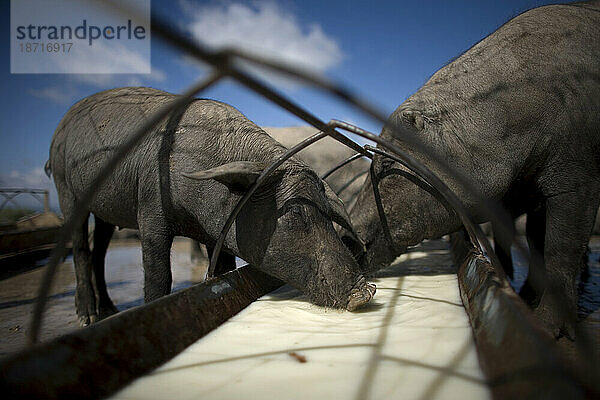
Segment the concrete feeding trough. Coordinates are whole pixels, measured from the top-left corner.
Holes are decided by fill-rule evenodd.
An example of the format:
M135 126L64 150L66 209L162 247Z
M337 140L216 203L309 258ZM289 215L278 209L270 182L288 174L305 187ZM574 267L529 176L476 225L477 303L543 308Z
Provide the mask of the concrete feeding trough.
M123 312L98 323L47 343L36 345L3 361L0 366L1 388L12 398L58 398L73 397L102 398L113 395L117 398L137 398L159 393L159 388L197 395L206 392L207 384L195 378L193 385L169 384L168 375L177 383L208 374L224 381L222 397L253 387L265 396L276 393L283 398L296 398L312 388L316 394L342 390L346 395L381 399L384 393L409 393L398 376L408 378L415 395L448 395L457 390L468 398L520 396L527 398L547 394L551 397L584 397L589 387L569 369L523 303L509 290L486 260L476 253L461 234L452 237L452 247L458 272L452 264L447 246L442 240L423 244L374 277L380 288L372 306L357 314L324 309L309 304L290 288L277 290L283 284L248 265L140 307ZM431 314L445 317L446 330L428 328L424 318L413 313L430 306ZM275 325L273 336L266 340L255 325ZM287 396L278 392L277 381L288 388ZM241 367L251 380L244 380L237 370ZM456 378L467 386L456 386L448 379ZM444 352L448 358L432 362L428 357L442 357ZM318 375L299 369L310 365ZM428 273L416 272L426 266L433 269ZM295 379L304 391L293 390ZM318 364L328 373L319 372ZM210 392L218 398L220 392Z

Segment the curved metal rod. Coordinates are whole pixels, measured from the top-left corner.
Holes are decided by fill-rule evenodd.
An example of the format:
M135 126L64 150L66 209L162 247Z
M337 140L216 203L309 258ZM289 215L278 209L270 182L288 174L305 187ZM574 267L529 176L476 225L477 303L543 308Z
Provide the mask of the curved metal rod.
M466 212L464 208L460 209L462 203L456 196L454 201L448 200L453 194L442 181L433 184L429 181L434 181L437 177L429 169L400 150L400 158L372 146L364 145L365 150L389 157L402 164L415 173L416 183L428 187L424 188L438 198L447 209L455 209L470 233L472 225L479 227ZM328 132L320 132L301 142L287 151L266 169L262 172L257 180L238 202L230 215L223 228L214 248L205 278L212 277L216 268L217 261L226 236L242 208L266 178L287 159L312 144L328 136ZM339 127L350 131L368 139L376 137L378 141L386 141L365 130L333 119L329 124L332 128ZM355 154L332 170L334 170L364 155ZM490 245L488 249L479 245L480 253L485 254L489 251L493 252ZM368 158L373 158L369 153ZM484 241L488 239L484 236Z
M270 174L276 170L282 163L300 151L322 139L330 135L328 132L319 132L304 140L288 150L260 174L257 180L238 202L228 218L214 247L209 266L205 275L205 279L214 275L218 258L227 235L236 218L243 207L258 188ZM366 145L365 150L386 155L396 160L406 166L410 169L409 163L403 161L397 157L376 148ZM324 175L323 179L331 173L345 165L359 158L363 157L363 154L355 154L337 166L328 173ZM416 178L431 188L434 195L438 194L443 197L439 190L417 174ZM371 154L367 153L367 158L372 158ZM448 208L444 201L441 202ZM374 135L366 131L363 131L371 135ZM340 125L341 129L346 127ZM431 171L428 172L433 175ZM422 167L427 170L424 166Z
M458 215L466 229L473 243L477 245L481 254L489 258L496 258L494 251L489 241L477 223L474 222L472 217L460 199L450 190L446 184L442 181L428 168L398 147L392 143L370 132L339 120L331 120L328 124L335 128L340 128L356 134L364 138L369 139L387 148L397 155L393 155L374 147L366 145L365 149L388 157L400 163L411 170L421 179L431 186L444 197L451 207ZM492 263L499 273L505 274L496 259L496 263Z
M382 223L382 227L389 247L393 248L394 241L390 232L383 206L378 186L382 179L390 175L400 175L430 194L438 201L439 201L446 210L451 213L458 213L440 191L430 184L425 177L420 176L411 169L403 160L396 156L380 149L365 144L365 149L389 158L405 166L408 170L393 169L384 174L375 174L374 169L374 164L371 163L370 173L372 181L372 187L379 217ZM480 253L483 251L479 248Z
M369 158L373 158L363 154L357 153L343 161L338 164L324 174L321 178L322 179L324 180L336 171L355 160L362 158L364 156L368 157Z
M305 139L288 150L284 154L280 156L261 173L251 188L242 196L229 216L214 247L209 266L205 278L212 277L214 273L219 254L221 250L227 234L242 208L259 187L269 175L288 159L300 151L314 143L328 136L329 133L321 131Z
M365 101L350 90L309 72L281 62L258 55L253 54L237 48L229 48L219 53L223 55L236 56L244 60L310 84L318 88L325 90L339 99L352 105L371 117L389 127L401 140L415 147L417 151L432 159L443 170L451 175L469 192L473 193L477 199L482 200L482 208L488 219L498 227L499 233L506 234L511 231L512 219L504 207L495 201L484 199L470 181L464 177L462 173L453 168L441 157L431 149L417 136L411 134L401 127L396 125L390 125L389 119L370 103ZM517 250L525 257L528 251L521 245L517 243ZM347 125L353 127L349 131L357 134L362 129L347 123ZM376 143L389 148L380 142ZM339 128L346 129L340 125Z
M336 194L339 196L340 196L342 192L343 192L349 187L358 179L369 172L368 170L365 170L359 174L356 175L349 180L339 189L338 190Z
M195 95L218 81L225 75L221 72L215 72L205 79L194 85L184 93L146 119L125 142L118 147L112 155L102 166L90 185L79 200L73 214L64 224L57 238L57 242L52 252L38 292L38 300L35 305L31 321L31 327L28 337L28 342L32 344L37 342L42 323L43 312L47 301L47 297L58 265L67 254L66 249L66 244L71 237L75 227L81 225L89 213L87 209L97 189L115 169L130 151L135 146L143 139L145 135L173 111L179 109L193 99Z
M383 177L396 174L401 175L415 184L419 186L423 189L431 193L432 195L437 196L436 199L443 203L446 208L450 210L451 208L449 204L445 201L440 192L436 190L433 186L422 177L418 175L407 166L405 162L398 158L398 156L392 154L379 148L368 145L363 146L371 152L376 153L394 160L406 167L408 171L401 170L397 169L393 169L392 172L385 174Z
M229 48L219 53L236 56L244 60L313 85L356 107L373 118L386 125L405 142L415 147L417 151L428 156L444 170L457 179L462 186L470 192L474 194L477 199L484 200L474 186L458 171L448 165L439 155L435 153L416 135L412 135L400 126L394 125L390 126L390 121L373 106L351 91L314 74L284 63L235 48ZM512 219L503 207L495 201L482 201L483 209L490 220L497 225L501 233L508 233L511 228ZM359 131L374 135L357 127L339 120L339 128L345 129L342 124L352 128L348 131L358 134ZM523 246L516 245L522 254L526 256L527 252ZM389 147L381 142L376 142L382 146Z
M414 147L417 151L431 159L446 172L455 178L459 184L481 202L485 217L493 223L501 234L506 234L511 231L512 219L504 207L496 201L484 199L474 185L459 171L453 168L441 157L431 149L417 136L411 134L401 127L396 125L390 125L390 121L374 107L349 90L332 83L325 79L305 71L283 63L260 56L251 54L239 49L228 49L219 53L224 56L236 56L254 64L282 73L313 85L328 92L338 98L354 106L376 120L386 125L404 142ZM516 248L525 258L528 252L522 244L517 243ZM490 246L482 246L490 249L483 254L494 254ZM305 120L321 130L322 128L305 119ZM381 142L376 142L384 147L390 148ZM482 243L488 242L486 237ZM353 129L349 131L356 133Z

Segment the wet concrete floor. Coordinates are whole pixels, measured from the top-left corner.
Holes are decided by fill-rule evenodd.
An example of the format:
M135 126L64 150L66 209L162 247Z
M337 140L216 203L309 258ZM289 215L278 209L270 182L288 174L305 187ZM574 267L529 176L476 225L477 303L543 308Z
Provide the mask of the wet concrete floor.
M0 358L19 351L25 347L27 335L39 285L46 269L42 267L0 281ZM106 258L106 277L109 294L117 308L121 311L143 304L143 271L139 241L132 239L112 240ZM45 314L40 340L46 341L79 328L74 304L75 280L72 258L69 256L58 268ZM190 258L191 239L177 238L174 242L171 254L173 281L172 291L180 290L202 281L208 264L204 261L197 264L193 263Z

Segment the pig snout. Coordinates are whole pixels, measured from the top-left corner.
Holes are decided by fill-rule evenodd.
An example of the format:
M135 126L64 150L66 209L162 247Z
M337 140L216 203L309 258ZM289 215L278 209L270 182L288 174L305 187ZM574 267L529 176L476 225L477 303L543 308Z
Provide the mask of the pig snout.
M372 299L376 291L376 286L373 284L367 282L364 276L361 275L358 281L355 285L351 290L346 308L348 311L353 311L366 304Z

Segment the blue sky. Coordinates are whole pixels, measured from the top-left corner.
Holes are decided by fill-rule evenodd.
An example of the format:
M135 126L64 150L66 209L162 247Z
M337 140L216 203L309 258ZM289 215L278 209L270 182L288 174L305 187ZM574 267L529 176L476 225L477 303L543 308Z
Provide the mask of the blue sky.
M267 55L279 57L311 69L347 86L376 105L386 114L390 113L442 66L492 32L509 19L528 9L552 2L537 0L470 1L327 1L300 0L240 2L236 1L152 0L152 12L158 12L194 37L216 46L231 41L262 49ZM209 72L207 68L194 64L178 51L172 50L156 37L152 37L152 73L147 75L107 74L10 74L10 1L0 0L2 38L0 46L3 55L0 70L0 187L21 187L54 188L42 172L53 133L61 118L74 102L96 92L114 87L134 85L149 86L177 93ZM265 126L283 126L304 125L302 121L229 80L199 95L231 103L257 124ZM350 121L375 132L380 131L380 125L363 116L357 111L318 91L275 78L271 84L325 121L334 118ZM58 207L54 193L51 199L51 206Z

